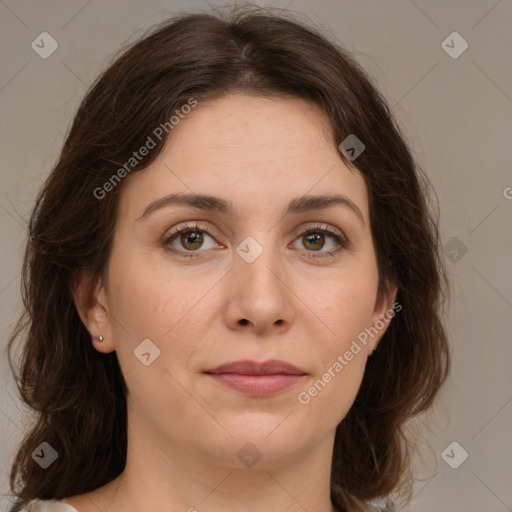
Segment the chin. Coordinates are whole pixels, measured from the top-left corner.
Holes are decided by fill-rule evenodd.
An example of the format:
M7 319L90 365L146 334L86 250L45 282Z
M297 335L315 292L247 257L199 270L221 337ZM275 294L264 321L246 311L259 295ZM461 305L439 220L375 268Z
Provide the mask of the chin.
M312 448L318 441L313 433L308 434L303 427L299 428L291 423L285 426L287 419L283 423L286 413L279 418L275 418L271 427L267 421L257 422L254 414L237 425L228 426L225 422L223 425L231 435L224 435L218 430L214 439L210 439L206 449L216 464L221 464L229 467L263 469L275 468L291 460L301 452L305 452Z

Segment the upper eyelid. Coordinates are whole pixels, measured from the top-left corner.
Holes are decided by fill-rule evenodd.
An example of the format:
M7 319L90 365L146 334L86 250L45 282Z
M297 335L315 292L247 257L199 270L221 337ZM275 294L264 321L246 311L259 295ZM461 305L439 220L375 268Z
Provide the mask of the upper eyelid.
M191 231L196 230L206 232L206 234L212 237L216 237L220 234L218 230L207 224L201 224L201 221L186 221L188 222L181 223L166 232L163 237L165 241L168 241L175 236L181 231ZM332 236L339 236L346 245L350 244L350 241L343 231L336 227L329 224L316 221L311 224L303 223L299 228L296 236L300 236L312 231L323 231Z
M201 224L202 221L187 221L177 225L172 228L165 231L164 237L170 236L179 232L179 231L196 230L204 231L213 236L219 236L220 231L208 224ZM298 229L298 233L302 234L311 230L320 230L331 231L343 238L347 238L343 230L340 229L327 223L323 223L318 221L312 221L312 224L306 223L302 223L300 227L293 230Z
M306 224L300 227L298 231L299 235L304 234L308 232L317 230L321 231L325 231L333 235L337 235L342 238L347 239L347 238L344 232L338 228L329 224L316 222L314 225L310 225Z

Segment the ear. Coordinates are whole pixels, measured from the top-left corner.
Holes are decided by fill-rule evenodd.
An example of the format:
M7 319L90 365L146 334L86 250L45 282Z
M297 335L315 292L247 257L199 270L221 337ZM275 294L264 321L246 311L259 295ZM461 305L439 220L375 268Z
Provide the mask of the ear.
M376 348L380 340L384 334L396 312L401 310L401 305L395 303L397 288L395 284L388 281L377 294L374 311L372 315L372 326L370 330L373 334L369 339L367 346L368 348L368 354L371 355Z
M103 353L109 353L115 350L106 295L104 286L100 279L97 283L92 282L90 273L82 269L72 283L71 291L77 311L83 323L91 335L92 343L96 350ZM100 336L104 337L102 341L98 339Z

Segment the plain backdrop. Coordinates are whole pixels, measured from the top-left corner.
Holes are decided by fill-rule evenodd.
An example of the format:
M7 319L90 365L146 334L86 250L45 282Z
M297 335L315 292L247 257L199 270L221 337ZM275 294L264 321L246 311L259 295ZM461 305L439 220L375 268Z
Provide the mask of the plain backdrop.
M258 3L296 11L353 52L388 100L413 149L417 161L430 178L439 198L443 246L454 291L448 325L454 360L451 378L432 416L421 420L420 456L415 459L419 479L408 511L503 512L512 510L511 459L512 380L511 375L512 256L512 150L511 137L512 115L512 2L508 0L435 1L405 0L381 1L278 0ZM55 163L76 108L87 89L120 46L139 37L149 27L184 9L210 11L221 3L214 0L181 1L7 0L0 2L1 73L0 80L1 151L0 190L0 342L3 352L0 361L0 494L7 493L10 465L25 425L5 356L5 344L20 309L20 269L28 216L41 183ZM30 45L43 32L48 32L58 44L57 50L44 60ZM7 498L1 499L0 510L7 509Z

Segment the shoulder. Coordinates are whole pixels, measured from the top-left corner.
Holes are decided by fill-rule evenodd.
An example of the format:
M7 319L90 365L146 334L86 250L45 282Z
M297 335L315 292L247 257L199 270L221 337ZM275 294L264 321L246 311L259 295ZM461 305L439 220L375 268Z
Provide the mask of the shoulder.
M21 510L20 512L78 512L75 508L67 504L57 500L42 500L36 499L28 503L27 507Z

